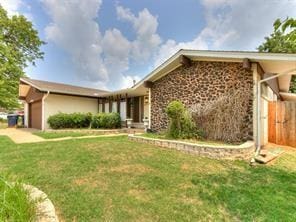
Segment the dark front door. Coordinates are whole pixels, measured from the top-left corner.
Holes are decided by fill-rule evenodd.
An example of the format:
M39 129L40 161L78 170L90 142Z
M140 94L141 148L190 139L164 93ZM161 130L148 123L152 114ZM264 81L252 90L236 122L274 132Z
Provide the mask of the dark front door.
M42 102L40 101L36 102L34 102L29 104L29 126L30 128L41 129L42 127Z
M133 100L133 122L140 122L140 118L139 114L140 108L140 104L139 97L134 97Z

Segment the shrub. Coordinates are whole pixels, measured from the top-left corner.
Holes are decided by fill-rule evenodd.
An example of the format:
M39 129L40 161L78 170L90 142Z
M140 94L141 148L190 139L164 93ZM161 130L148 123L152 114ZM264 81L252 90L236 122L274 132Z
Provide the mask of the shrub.
M169 118L169 123L168 136L174 138L191 138L196 137L198 136L198 132L189 112L188 112L183 104L179 101L173 101L171 102L170 102L165 110Z
M69 114L63 113L59 113L49 117L47 121L51 128L55 129L70 128L85 128L89 127L92 119L92 114L90 113L73 113Z
M120 128L121 126L121 119L119 114L114 112L112 113L100 113L94 116L92 120L91 127L94 128L108 128L106 129Z
M209 101L205 104L196 104L191 107L191 111L193 119L198 126L202 129L204 133L206 138L212 140L220 140L225 142L234 143L241 142L252 138L248 138L247 131L248 133L249 121L250 105L252 102L252 97L247 88L245 89L233 90L229 90L229 92L215 99L216 100Z

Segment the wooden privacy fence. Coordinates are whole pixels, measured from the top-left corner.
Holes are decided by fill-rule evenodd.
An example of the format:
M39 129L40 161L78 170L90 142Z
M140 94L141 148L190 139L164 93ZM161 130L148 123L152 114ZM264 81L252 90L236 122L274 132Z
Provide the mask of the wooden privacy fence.
M286 101L278 101L276 102L269 102L268 109L268 141L276 144L296 147L296 102Z

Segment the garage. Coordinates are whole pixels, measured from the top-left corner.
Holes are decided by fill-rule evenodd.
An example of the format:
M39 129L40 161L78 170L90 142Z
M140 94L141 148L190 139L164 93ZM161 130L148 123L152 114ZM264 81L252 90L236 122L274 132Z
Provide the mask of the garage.
M42 101L38 101L29 104L29 127L32 128L38 129L42 129Z
M43 130L49 129L49 125L46 120L51 116L61 112L62 113L71 113L75 112L96 114L98 111L98 99L101 93L106 93L106 91L58 83L51 82L31 79L27 78L20 78L19 95L19 99L23 101L24 106L25 122L26 127L38 129Z

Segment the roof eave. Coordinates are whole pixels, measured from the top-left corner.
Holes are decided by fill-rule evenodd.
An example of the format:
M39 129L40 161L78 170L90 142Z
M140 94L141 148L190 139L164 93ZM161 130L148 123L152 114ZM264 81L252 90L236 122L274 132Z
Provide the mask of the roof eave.
M237 51L239 52L231 51L219 51L199 50L181 49L173 55L155 69L149 74L146 76L134 86L131 88L135 89L142 85L145 81L151 80L151 78L155 77L160 71L173 62L177 59L182 55L190 57L194 57L199 58L197 57L210 58L214 59L216 58L228 60L226 59L235 59L239 61L248 58L253 62L264 61L268 60L275 61L295 61L296 63L296 54L272 53L251 52ZM161 74L163 75L161 76L165 75L167 74ZM178 66L174 67L177 68Z

